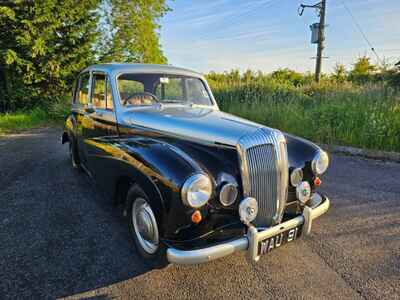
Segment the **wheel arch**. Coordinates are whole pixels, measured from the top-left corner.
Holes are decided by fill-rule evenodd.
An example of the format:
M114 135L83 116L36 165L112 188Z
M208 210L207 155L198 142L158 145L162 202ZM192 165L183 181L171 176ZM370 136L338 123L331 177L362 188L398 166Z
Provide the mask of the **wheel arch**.
M61 143L64 144L68 142L71 142L75 137L76 124L77 124L75 117L71 114L66 118L64 129L61 138Z
M124 175L118 177L115 183L114 194L114 205L121 205L123 212L123 217L128 215L129 204L130 204L127 198L129 191L135 186L144 192L148 199L150 205L155 213L157 221L159 222L161 228L163 227L162 225L165 219L165 207L164 198L162 194L156 184L149 178L143 174L136 174L136 176L132 176Z
M61 143L64 144L68 142L70 142L70 140L69 135L67 131L64 131L61 138Z

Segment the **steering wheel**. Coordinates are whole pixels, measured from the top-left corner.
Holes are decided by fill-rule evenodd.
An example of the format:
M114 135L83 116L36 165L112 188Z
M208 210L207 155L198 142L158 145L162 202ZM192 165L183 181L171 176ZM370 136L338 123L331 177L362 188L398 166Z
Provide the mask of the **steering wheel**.
M125 105L129 104L130 100L136 98L136 99L140 99L141 101L146 98L150 97L155 102L159 102L157 96L149 92L138 92L129 96L124 100L123 105Z

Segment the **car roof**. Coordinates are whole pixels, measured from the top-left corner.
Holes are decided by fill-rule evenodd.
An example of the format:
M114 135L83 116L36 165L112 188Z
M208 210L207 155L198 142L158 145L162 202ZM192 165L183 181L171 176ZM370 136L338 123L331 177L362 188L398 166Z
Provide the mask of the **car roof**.
M98 64L92 65L84 69L82 72L89 71L101 71L115 74L116 75L122 73L154 73L171 74L188 76L197 77L203 77L202 74L185 68L175 67L170 65L152 64L125 63L106 63L104 64Z

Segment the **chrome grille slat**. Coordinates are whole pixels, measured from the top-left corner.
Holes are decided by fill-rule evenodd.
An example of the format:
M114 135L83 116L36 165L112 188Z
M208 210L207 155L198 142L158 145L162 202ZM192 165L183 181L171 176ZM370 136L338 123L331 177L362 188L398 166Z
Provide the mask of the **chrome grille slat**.
M278 131L266 128L260 128L254 133L241 138L237 147L241 164L241 171L244 195L256 198L259 206L259 213L254 223L258 226L269 226L280 222L282 217L283 210L287 199L288 175L288 168L286 142L283 134Z

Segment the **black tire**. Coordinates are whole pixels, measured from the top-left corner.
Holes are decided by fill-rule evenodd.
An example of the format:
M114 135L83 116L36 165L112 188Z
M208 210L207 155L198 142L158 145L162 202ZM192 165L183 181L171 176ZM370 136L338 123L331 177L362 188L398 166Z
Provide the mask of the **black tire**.
M69 154L72 166L75 170L80 171L82 170L79 158L79 156L76 142L75 141L73 138L70 138L69 141Z
M135 211L134 206L137 206L143 203L143 199L148 205L152 212L154 211L151 208L149 199L143 190L137 185L133 185L129 190L127 194L127 200L126 205L128 222L129 232L132 238L136 248L138 252L148 266L152 268L164 268L169 264L167 260L166 253L167 248L161 241L161 235L159 229L160 227L156 218L155 214L153 213L154 218L154 222L156 223L158 235L158 243L156 248L151 251L147 248L143 246L143 237L138 233L139 229L135 228L138 222L135 223L133 215L134 211Z

